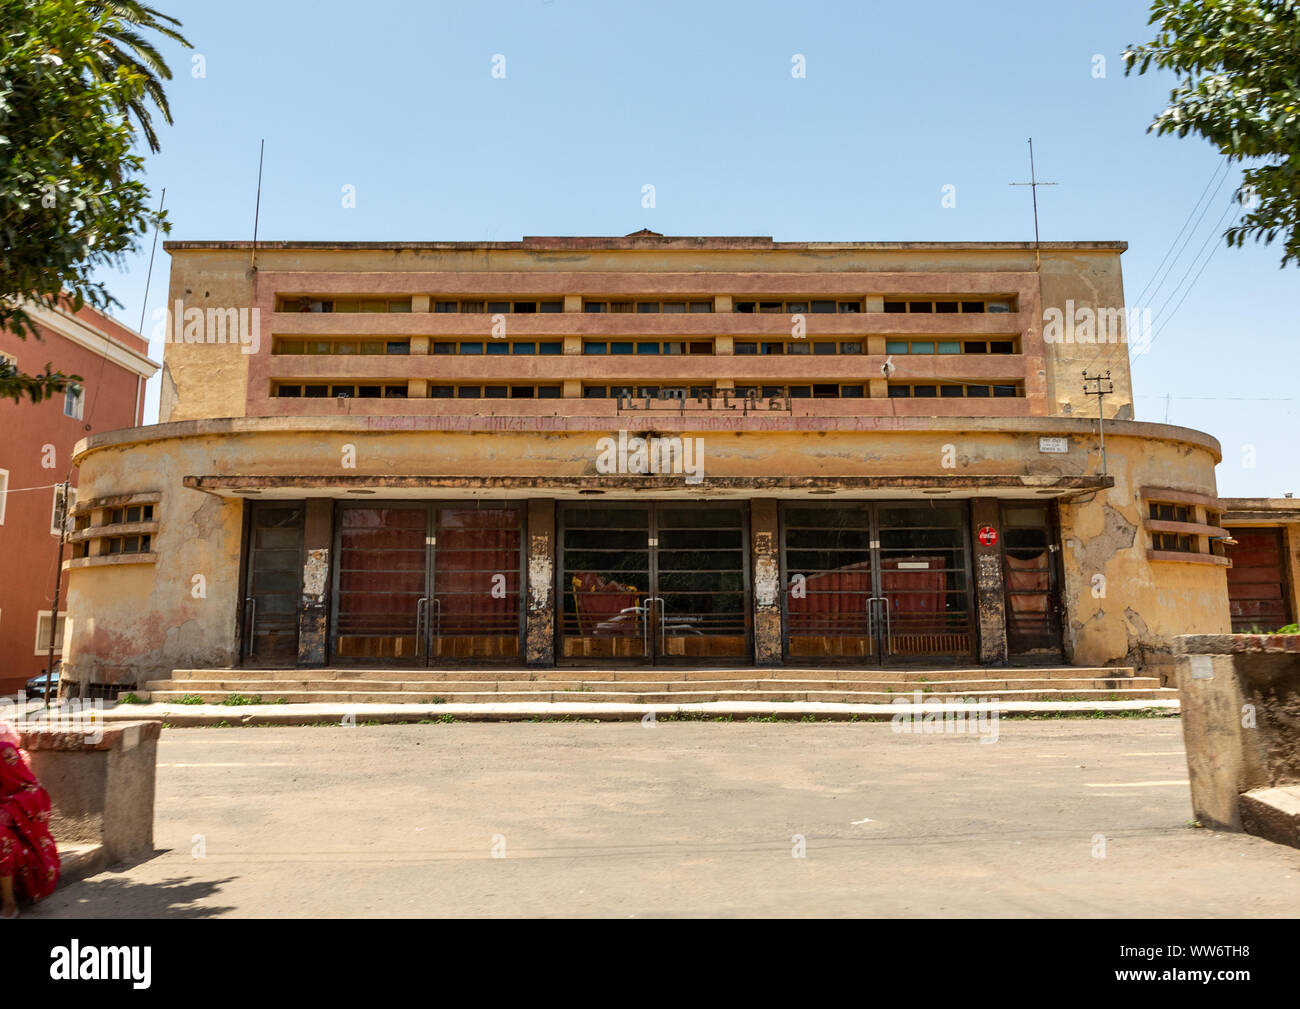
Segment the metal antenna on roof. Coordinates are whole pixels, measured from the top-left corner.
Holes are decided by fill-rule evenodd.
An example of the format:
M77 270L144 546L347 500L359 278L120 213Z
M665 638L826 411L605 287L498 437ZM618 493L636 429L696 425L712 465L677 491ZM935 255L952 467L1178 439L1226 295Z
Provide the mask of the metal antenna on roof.
M259 163L253 239L250 257L250 270L256 271L255 258L257 248L258 226L260 214L260 196L262 180L263 161L265 141L262 137L259 153Z
M1028 139L1031 173L1031 180L1027 182L1015 182L1008 184L1014 186L1029 186L1032 193L1035 236L1036 265L1038 263L1039 251L1039 226L1036 193L1036 189L1040 186L1054 186L1059 184L1055 182L1040 182L1036 178L1033 153L1032 138Z

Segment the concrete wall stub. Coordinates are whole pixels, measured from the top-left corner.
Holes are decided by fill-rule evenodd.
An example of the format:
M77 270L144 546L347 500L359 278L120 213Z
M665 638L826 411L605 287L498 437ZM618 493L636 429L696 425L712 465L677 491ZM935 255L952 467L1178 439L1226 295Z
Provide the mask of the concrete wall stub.
M988 526L1000 534L999 501L987 499L974 499L971 504L971 533L979 643L979 660L984 663L1003 664L1007 661L1008 649L1006 630L1006 601L1002 568L1002 547L1001 543L983 544L978 537L979 530Z
M327 622L329 610L330 558L333 536L333 502L326 499L307 499L305 511L301 593L299 613L298 665L303 666L323 666L328 660Z
M750 532L752 557L754 622L754 661L757 666L775 666L781 664L783 657L781 625L782 591L779 550L778 504L775 500L757 499L751 502Z
M554 499L533 499L528 502L527 525L527 572L525 620L525 659L528 666L546 667L553 666L555 661L555 628L554 617L556 606L553 602L554 593L556 548L556 507Z
M57 844L103 844L107 864L152 853L156 772L156 752L162 724L157 721L120 722L98 728L93 734L85 731L69 732L43 728L21 732L21 745L29 752L33 773L50 794L52 807L50 827Z
M1177 639L1176 662L1193 809L1198 820L1208 826L1251 832L1300 847L1300 816L1287 813L1300 785L1300 635L1190 635ZM1288 824L1284 836L1277 836L1277 823ZM1267 793L1281 796L1281 807Z

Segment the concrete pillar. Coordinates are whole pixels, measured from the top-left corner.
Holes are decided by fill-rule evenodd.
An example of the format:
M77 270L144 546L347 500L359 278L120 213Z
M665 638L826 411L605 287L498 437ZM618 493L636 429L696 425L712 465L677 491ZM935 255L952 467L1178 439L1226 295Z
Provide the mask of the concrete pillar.
M563 309L565 313L581 313L583 310L583 299L581 295L565 295L563 302Z
M412 295L412 313L427 313L431 311L431 297L428 295Z
M555 634L556 602L554 590L556 551L556 503L554 499L529 499L527 507L527 547L525 625L525 663L531 667L553 667L555 663Z
M153 854L153 838L157 744L162 726L159 720L99 723L93 728L67 730L65 726L40 727L40 722L28 722L19 739L29 753L31 769L51 796L51 810L49 826L60 844L97 845L103 849L92 856L102 865ZM63 719L78 720L75 708L72 714L64 713Z
M729 313L733 311L733 298L729 295L717 295L714 299L714 313Z
M978 659L982 664L1006 664L1008 653L1006 630L1005 595L1001 559L1002 547L998 500L977 498L971 501L971 526L972 562L975 586L976 622L979 633ZM979 543L978 530L987 525L999 532L999 542L989 547Z
M303 571L299 615L298 666L324 666L327 661L328 592L330 580L330 554L333 538L333 500L315 498L306 500L303 551Z
M783 661L781 611L781 587L779 556L778 501L769 499L754 499L750 504L751 565L753 588L754 661L756 666L780 666Z

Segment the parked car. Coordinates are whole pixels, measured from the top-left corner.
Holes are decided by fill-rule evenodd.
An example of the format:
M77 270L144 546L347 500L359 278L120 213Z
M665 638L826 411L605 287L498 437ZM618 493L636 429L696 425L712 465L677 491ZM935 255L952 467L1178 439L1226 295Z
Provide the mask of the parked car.
M34 698L45 699L46 673L44 672L28 680L26 686L26 694L28 698ZM59 668L57 665L49 677L49 686L51 699L57 696L59 683Z

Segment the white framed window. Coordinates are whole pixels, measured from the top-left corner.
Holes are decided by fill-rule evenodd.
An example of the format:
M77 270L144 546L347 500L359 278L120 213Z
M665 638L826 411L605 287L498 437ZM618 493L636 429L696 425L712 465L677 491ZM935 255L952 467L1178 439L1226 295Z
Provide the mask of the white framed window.
M51 611L38 611L34 655L48 655L49 648ZM66 629L66 613L60 611L58 615L54 654L62 654L65 640Z
M70 514L75 507L77 494L76 488L70 486L67 491L67 500L64 499L64 485L56 485L54 489L51 518L50 531L52 535L59 536L66 529L70 532L72 528Z
M9 479L9 471L4 469L0 469L0 525L4 525Z
M78 420L83 420L84 402L84 388L75 384L69 384L65 390L64 415Z

